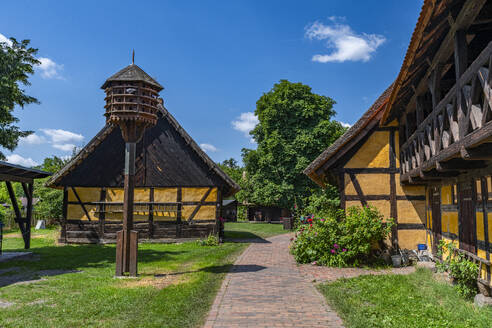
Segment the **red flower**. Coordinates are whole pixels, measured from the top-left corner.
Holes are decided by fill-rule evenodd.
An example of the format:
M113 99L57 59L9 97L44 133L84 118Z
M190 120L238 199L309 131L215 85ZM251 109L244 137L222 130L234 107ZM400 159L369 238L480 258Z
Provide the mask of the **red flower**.
M313 221L310 217L308 220L309 223L312 223Z

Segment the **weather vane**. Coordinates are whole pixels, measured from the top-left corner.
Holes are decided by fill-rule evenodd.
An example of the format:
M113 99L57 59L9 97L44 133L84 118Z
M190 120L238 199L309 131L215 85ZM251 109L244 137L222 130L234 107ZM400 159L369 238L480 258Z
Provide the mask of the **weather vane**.
M134 64L134 62L135 52L133 48L132 57L132 64Z

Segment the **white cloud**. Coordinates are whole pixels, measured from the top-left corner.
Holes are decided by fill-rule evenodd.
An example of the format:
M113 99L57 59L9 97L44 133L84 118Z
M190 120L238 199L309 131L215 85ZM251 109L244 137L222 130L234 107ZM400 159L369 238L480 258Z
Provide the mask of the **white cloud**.
M84 139L83 135L68 131L60 129L40 129L46 136L54 148L64 151L73 151L74 148L76 148L76 144L81 143Z
M7 37L0 33L0 43L8 43L6 44L10 47L12 45L12 41L7 38Z
M14 164L23 166L28 167L36 166L39 165L38 163L31 158L25 158L17 154L7 155L7 162Z
M254 142L254 140L250 137L249 133L259 122L257 116L252 112L243 112L245 113L241 113L239 117L235 120L231 122L234 129L241 132L248 138L250 138L250 142Z
M337 23L340 20L333 16L328 19L334 23L329 26L317 21L306 27L305 36L312 40L326 40L326 48L334 50L329 54L317 54L312 57L313 61L322 63L333 62L358 61L367 62L371 57L378 47L386 41L386 37L375 34L368 34L364 33L360 34L355 33L348 25Z
M347 128L349 128L353 125L345 122L340 122L342 121L338 122L344 127Z
M63 69L63 64L58 64L49 58L43 57L36 58L41 62L36 67L40 72L42 78L47 79L59 79L63 80L64 78L60 73ZM0 43L4 42L10 47L12 46L12 42L7 37L0 33Z
M83 141L84 137L83 135L72 132L66 130L58 129L41 129L41 131L49 137L53 143L62 143L75 142L79 142Z
M33 145L37 145L45 143L47 141L45 137L34 133L30 135L29 135L26 137L20 139L20 143L24 144Z
M206 152L217 152L218 150L215 146L210 144L209 144L204 143L200 144L200 147Z
M74 148L76 148L76 145L68 143L66 144L53 144L53 147L60 150L65 151L73 151Z
M63 70L63 65L55 63L52 59L44 57L41 57L37 59L41 62L40 63L37 67L40 71L41 75L42 78L47 79L64 79L59 71Z

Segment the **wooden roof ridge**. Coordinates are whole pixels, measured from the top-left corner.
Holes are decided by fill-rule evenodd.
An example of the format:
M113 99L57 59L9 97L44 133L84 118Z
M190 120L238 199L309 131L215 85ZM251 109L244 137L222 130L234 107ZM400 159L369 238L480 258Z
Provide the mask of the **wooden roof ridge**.
M199 146L185 130L181 126L168 110L161 104L157 105L162 115L162 119L166 119L169 123L178 133L198 156L203 162L227 184L231 188L231 192L228 194L233 194L241 189L239 185L226 174ZM57 172L53 174L46 184L48 186L55 187L60 180L78 166L97 146L101 144L104 140L113 130L116 126L106 124L86 146L80 150L76 156Z
M381 120L381 124L384 124L388 118L393 104L400 88L405 79L409 68L416 54L416 52L424 35L424 30L432 15L436 0L424 0L418 20L413 32L407 51L398 76L393 85L393 88L388 100L388 104L384 112Z
M354 125L353 125L340 137L331 145L326 149L312 162L309 165L303 172L316 182L322 184L317 178L316 170L319 168L351 141L354 137L359 136L363 133L367 134L368 131L364 131L364 128L377 117L378 121L381 117L380 113L387 103L390 94L393 88L394 82L386 89Z

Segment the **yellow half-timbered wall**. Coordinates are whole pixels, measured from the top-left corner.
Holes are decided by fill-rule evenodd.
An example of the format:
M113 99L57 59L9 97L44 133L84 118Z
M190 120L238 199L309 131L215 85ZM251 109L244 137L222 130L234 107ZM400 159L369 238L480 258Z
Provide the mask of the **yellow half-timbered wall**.
M177 215L176 205L181 204L181 220L186 221L190 220L197 221L210 221L216 219L216 209L219 201L218 188L214 187L202 187L188 188L185 187L181 188L135 188L134 195L134 221L144 221L149 220L149 208L148 204L152 204L152 219L155 221L177 221ZM98 188L76 187L67 189L67 220L98 221L101 217L101 211L104 211L104 220L109 221L122 221L123 188ZM181 200L179 200L179 190L181 193Z
M342 206L346 208L351 206L372 205L378 208L385 218L393 218L397 224L392 234L393 243L398 243L400 248L409 249L416 249L418 244L425 243L426 237L425 223L426 218L425 207L425 188L421 186L402 186L399 181L398 134L397 125L393 123L386 127L375 129L343 166L339 177L342 182L343 189L341 193Z

